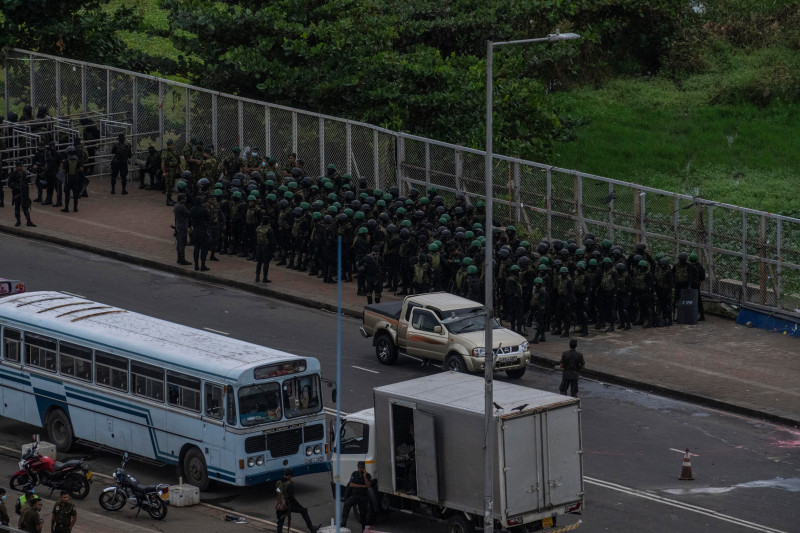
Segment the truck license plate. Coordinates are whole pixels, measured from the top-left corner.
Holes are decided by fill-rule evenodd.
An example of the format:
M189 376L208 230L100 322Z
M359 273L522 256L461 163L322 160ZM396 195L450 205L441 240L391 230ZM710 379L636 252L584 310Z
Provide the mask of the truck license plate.
M553 525L553 519L552 517L542 518L542 526L543 528L552 527Z

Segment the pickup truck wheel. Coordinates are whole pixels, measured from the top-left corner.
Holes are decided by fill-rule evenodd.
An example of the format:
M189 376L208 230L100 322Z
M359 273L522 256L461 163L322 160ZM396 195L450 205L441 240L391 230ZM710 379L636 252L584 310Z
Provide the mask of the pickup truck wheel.
M397 350L392 341L390 336L386 334L381 334L375 341L376 356L380 363L387 365L392 365L396 362L398 355Z
M507 376L512 379L518 379L522 377L525 373L526 371L526 367L524 366L520 368L507 370L506 373Z
M446 524L446 529L447 533L474 533L475 529L472 523L464 516L460 514L458 514L449 518Z
M443 369L445 371L452 371L462 373L466 372L467 370L466 366L461 356L457 354L452 354L447 357L444 362Z

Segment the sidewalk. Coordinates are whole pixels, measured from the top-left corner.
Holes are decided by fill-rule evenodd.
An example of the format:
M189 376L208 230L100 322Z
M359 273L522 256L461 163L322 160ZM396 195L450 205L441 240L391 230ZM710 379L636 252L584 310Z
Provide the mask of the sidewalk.
M589 338L579 340L579 348L587 358L587 376L706 404L791 425L800 425L800 339L738 325L732 320L710 317L708 321L695 326L676 326L646 330L639 328L607 334L593 332ZM238 257L222 256L219 262L209 262L210 271L201 273L176 264L176 252L170 226L173 222L172 209L165 206L165 195L152 191L140 190L137 183L130 185L128 195L109 195L108 178L92 180L89 198L80 199L79 213L65 214L51 207L33 204L32 218L37 228L14 227L13 211L8 202L0 212L0 231L80 249L139 265L218 283L316 308L335 310L337 301L336 285L323 284L320 279L272 264L269 276L273 284L254 283L255 264ZM548 336L548 342L533 346L534 362L552 367L567 347L565 340ZM366 298L357 296L354 282L343 284L342 301L344 314L359 317ZM384 292L384 301L395 299L391 294Z

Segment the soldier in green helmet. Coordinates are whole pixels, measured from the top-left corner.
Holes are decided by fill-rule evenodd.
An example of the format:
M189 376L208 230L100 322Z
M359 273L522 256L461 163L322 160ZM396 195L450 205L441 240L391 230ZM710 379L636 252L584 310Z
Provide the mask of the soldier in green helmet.
M530 307L535 327L535 333L531 343L537 344L540 342L546 342L545 334L546 330L546 312L548 308L548 290L542 277L536 277L534 280L534 285L530 301ZM541 264L539 267L539 272L546 271L546 265Z
M167 207L176 205L172 199L172 195L178 175L180 171L180 162L174 148L174 141L171 139L166 142L166 148L162 151L161 160L161 169L165 185L166 201Z
M262 281L261 275L263 269L263 283L269 283L272 281L268 279L269 263L273 255L276 243L275 234L268 216L263 216L260 224L256 230L256 251L255 255L256 265L256 274L255 283Z

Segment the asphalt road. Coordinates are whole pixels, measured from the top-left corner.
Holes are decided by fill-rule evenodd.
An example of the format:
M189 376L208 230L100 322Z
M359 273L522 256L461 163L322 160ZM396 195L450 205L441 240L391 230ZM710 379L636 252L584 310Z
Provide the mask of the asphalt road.
M800 431L618 387L581 380L586 504L579 531L705 532L710 531L797 531L800 484ZM320 359L324 378L336 378L336 315L141 268L72 250L0 235L0 276L24 280L29 290L60 290L197 328L208 328L233 337ZM351 411L370 407L373 387L440 371L403 358L392 368L378 364L370 343L358 334L358 320L343 317L342 322L342 410ZM258 519L273 520L271 488L240 488L217 486L203 495L204 502ZM296 478L298 499L310 508L314 522L328 522L333 513L328 474ZM395 512L378 528L399 533L437 530L435 524L427 520ZM0 445L14 450L29 437L32 427L0 419ZM561 376L549 370L530 369L520 382L526 386L556 391ZM174 481L174 468L132 464L142 481ZM695 481L679 481L683 448L692 450ZM95 471L111 473L119 460L101 453L92 456ZM169 517L167 523L154 525L161 531L179 531ZM4 461L0 463L0 477L8 474ZM591 365L591 353L586 353L587 363Z

